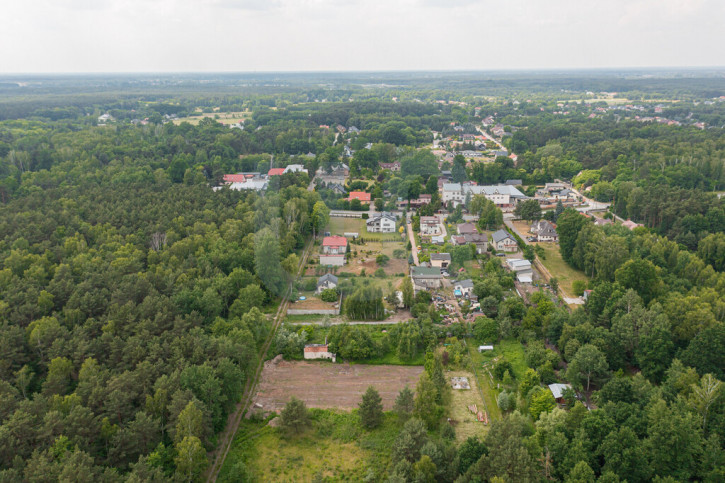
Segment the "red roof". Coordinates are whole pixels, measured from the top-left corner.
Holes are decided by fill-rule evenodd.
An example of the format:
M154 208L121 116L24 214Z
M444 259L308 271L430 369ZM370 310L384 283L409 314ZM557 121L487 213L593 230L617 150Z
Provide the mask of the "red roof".
M247 178L247 175L241 174L226 174L222 177L224 181L229 183L240 182L245 182Z
M324 237L323 242L323 246L347 246L347 239L343 236L327 236L329 237Z
M319 352L328 352L328 346L326 345L309 345L304 347L304 352L314 353Z
M268 175L269 176L282 175L284 172L284 168L274 168L269 170Z
M358 191L352 191L349 195L349 200L357 199L361 201L361 202L365 201L367 202L371 201L371 194L369 193Z

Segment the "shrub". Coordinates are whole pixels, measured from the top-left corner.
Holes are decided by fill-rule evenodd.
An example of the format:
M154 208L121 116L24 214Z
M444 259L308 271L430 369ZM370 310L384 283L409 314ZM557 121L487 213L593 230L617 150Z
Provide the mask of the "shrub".
M379 268L374 272L374 276L379 278L383 278L385 277L385 273L383 268Z
M336 302L338 299L339 295L336 289L327 289L322 292L320 296L321 300L325 301L326 302Z
M388 262L390 259L387 255L383 254L379 254L376 258L376 263L380 266L385 266Z
M576 296L582 296L586 287L586 283L585 282L580 280L575 280L577 281L572 282L572 287L573 291Z

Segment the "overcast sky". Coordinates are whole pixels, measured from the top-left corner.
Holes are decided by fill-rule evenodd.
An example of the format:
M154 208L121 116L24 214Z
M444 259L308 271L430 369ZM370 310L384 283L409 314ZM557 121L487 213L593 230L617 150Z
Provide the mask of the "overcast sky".
M35 72L250 71L459 70L676 66L725 66L725 0L271 0L0 0L3 21L0 30L0 73Z

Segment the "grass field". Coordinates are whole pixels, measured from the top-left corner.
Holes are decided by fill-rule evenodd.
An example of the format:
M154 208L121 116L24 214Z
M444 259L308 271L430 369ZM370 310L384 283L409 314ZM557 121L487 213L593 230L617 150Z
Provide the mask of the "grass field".
M524 349L520 342L514 339L507 339L494 344L494 351L478 353L476 344L468 344L469 352L473 366L491 418L496 419L501 418L501 413L498 407L496 400L500 391L497 388L489 373L492 369L494 362L503 359L511 363L514 372L514 376L517 380L521 380L528 367L525 362Z
M540 259L543 265L548 269L552 276L558 279L560 289L563 291L565 296L574 297L572 286L573 282L579 280L588 282L589 278L582 272L573 268L563 260L559 251L559 245L555 243L536 243L545 250L546 258Z
M390 461L390 448L400 428L396 416L387 412L382 426L372 431L365 430L361 427L356 411L350 413L312 409L311 414L311 426L301 435L288 435L280 429L268 426L266 421L254 421L244 420L240 426L219 476L219 482L237 481L232 475L232 468L239 460L244 463L249 474L249 481L304 482L311 481L361 481L370 476L373 481L380 481Z
M398 233L371 233L367 231L366 224L367 220L359 218L353 218L331 217L326 229L328 231L333 235L342 235L347 232L357 232L362 239L384 240L393 242L402 241L401 235Z
M486 426L481 422L477 421L475 416L468 410L468 406L475 404L479 410L489 409L483 403L476 378L472 373L464 371L454 371L445 373L449 381L451 377L467 377L470 385L472 389L466 390L452 390L452 397L450 411L451 419L456 420L455 428L457 441L461 442L471 436L477 436L482 440L490 426ZM489 410L489 418L492 417Z

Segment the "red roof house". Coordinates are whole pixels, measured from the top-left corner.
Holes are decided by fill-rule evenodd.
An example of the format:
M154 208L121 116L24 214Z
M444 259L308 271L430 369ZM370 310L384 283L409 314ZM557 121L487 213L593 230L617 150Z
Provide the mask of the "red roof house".
M371 200L371 194L369 193L358 191L352 191L349 195L348 200L352 201L353 199L357 199L361 201L361 202L365 202L369 203Z
M324 237L322 245L323 254L336 255L344 255L347 250L347 239L343 236L327 236L329 237Z
M284 174L284 168L274 168L269 170L268 175L269 176L281 175Z
M251 177L251 175L239 174L225 174L223 177L224 182L227 183L242 183L246 181L247 177Z

